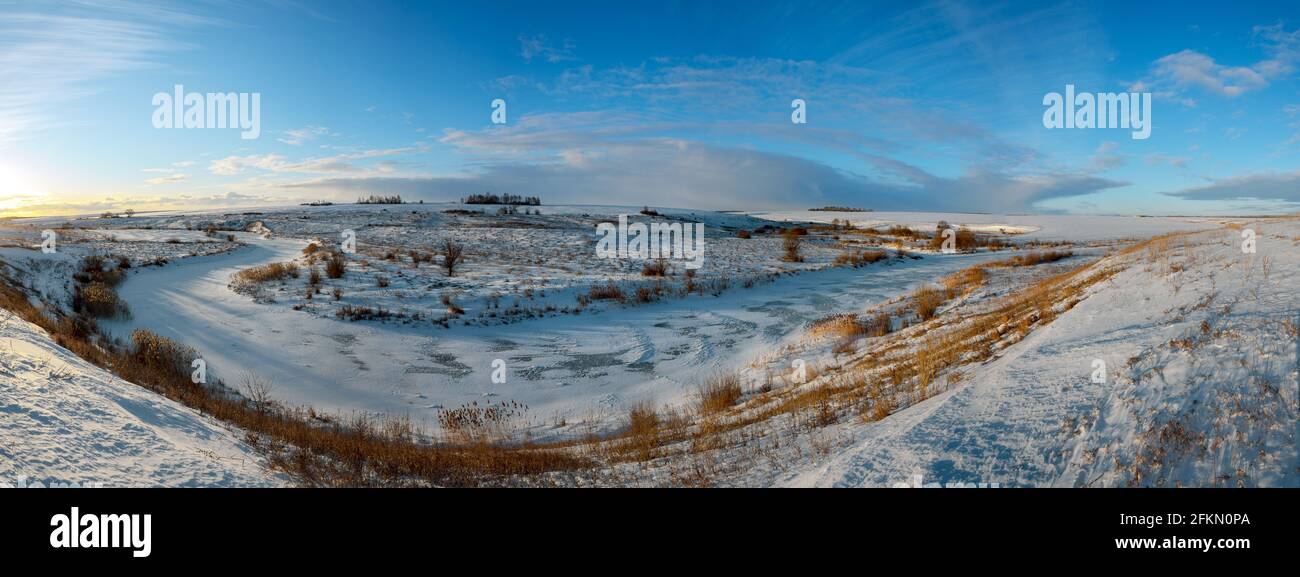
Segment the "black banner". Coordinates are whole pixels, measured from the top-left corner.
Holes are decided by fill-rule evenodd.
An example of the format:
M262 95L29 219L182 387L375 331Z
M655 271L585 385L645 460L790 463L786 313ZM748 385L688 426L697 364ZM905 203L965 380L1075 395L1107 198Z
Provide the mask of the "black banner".
M218 564L265 558L314 564L367 559L430 561L430 556L492 556L502 564L554 557L557 539L573 554L638 550L639 556L773 554L788 548L815 548L823 554L872 554L921 558L928 563L961 563L962 559L1027 558L1051 553L1084 562L1238 563L1282 558L1294 549L1295 492L1280 490L1146 490L898 489L801 491L717 490L446 490L14 489L0 491L0 503L7 513L0 535L7 557L62 566L169 565L208 557Z

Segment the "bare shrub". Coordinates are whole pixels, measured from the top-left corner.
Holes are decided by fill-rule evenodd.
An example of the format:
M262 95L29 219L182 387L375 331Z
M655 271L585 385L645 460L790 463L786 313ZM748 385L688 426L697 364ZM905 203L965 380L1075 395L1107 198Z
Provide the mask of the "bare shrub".
M978 246L980 242L975 233L968 229L953 229L944 222L938 229L936 234L931 238L930 245L932 249L938 250L943 248L943 244L946 239L945 230L955 230L953 237L953 247L956 251L963 252L974 250Z
M450 293L442 293L441 300L442 304L447 307L448 314L459 316L465 313L464 309L455 304Z
M642 276L661 277L666 276L668 272L669 266L668 262L663 258L650 261L645 264L641 272Z
M801 247L800 235L788 231L783 234L783 255L781 259L786 262L803 262L804 259L800 253L800 245Z
M258 412L265 412L271 407L274 385L267 379L250 370L245 372L241 377L241 381L239 389L241 394L247 398Z
M129 310L125 302L121 300L115 290L106 283L95 281L77 290L74 306L80 304L79 309L93 317L102 318L113 318L129 315Z
M464 249L463 245L454 241L449 239L444 239L442 247L442 254L443 258L442 265L448 276L455 276L455 271L458 265L463 262L464 253Z
M332 279L337 279L343 277L346 271L346 257L340 252L332 252L325 261L325 271L328 277Z
M427 253L423 253L412 248L408 253L412 261L414 267L418 268L421 262L433 262L433 255Z
M615 300L622 301L625 297L620 287L612 282L602 285L593 285L589 288L587 297L592 300Z
M883 234L902 238L917 239L929 238L923 233L906 226L893 225L883 231Z
M135 329L131 334L133 360L146 375L149 383L184 383L190 385L190 362L198 356L194 350L169 338L145 329Z

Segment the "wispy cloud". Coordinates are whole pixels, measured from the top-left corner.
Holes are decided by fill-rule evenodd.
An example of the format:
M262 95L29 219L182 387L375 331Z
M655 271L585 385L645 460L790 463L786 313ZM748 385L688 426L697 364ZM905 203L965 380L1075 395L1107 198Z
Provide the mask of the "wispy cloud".
M303 128L297 129L286 130L283 137L276 140L290 145L297 146L316 139L329 133L328 129L320 126L312 126L310 125Z
M158 53L185 47L170 34L178 28L212 21L204 17L162 5L125 2L106 6L96 2L84 2L56 11L41 5L23 5L5 8L6 14L0 20L0 99L0 147L61 122L56 109L59 105L95 94L97 83L115 75L156 65ZM133 17L147 12L149 19Z
M573 53L574 45L571 40L566 39L558 45L554 44L543 34L530 35L522 34L518 37L520 44L520 55L527 61L532 61L535 57L552 63L566 61L577 60Z
M267 154L225 157L211 161L208 170L215 175L233 175L241 173L248 169L259 169L264 171L286 173L322 173L363 172L368 169L357 161L428 151L427 145L387 149L374 149L351 153L322 157L315 157L299 160L292 160L280 154Z

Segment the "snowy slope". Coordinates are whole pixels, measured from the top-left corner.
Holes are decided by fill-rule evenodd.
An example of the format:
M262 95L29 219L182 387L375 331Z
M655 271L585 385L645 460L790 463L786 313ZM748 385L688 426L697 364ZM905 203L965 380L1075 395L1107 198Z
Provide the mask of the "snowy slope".
M128 486L242 486L281 485L285 482L264 470L253 452L240 439L240 434L225 428L220 423L88 364L57 345L41 329L11 315L8 311L0 311L0 487L61 485L117 487Z
M1300 322L1300 223L1289 221L1254 225L1259 235L1257 253L1243 254L1238 230L1219 229L1172 240L1165 249L1128 255L1128 269L1094 288L1095 293L998 359L971 371L965 384L873 424L849 426L851 441L829 458L770 482L800 486L876 486L989 483L1005 486L1300 486L1296 450L1298 326ZM1104 363L1105 380L1092 378L1098 360Z

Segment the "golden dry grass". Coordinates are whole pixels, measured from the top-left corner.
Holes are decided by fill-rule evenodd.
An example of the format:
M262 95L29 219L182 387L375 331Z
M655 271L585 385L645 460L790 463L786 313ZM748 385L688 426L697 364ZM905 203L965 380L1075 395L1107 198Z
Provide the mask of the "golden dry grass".
M915 291L911 296L913 310L916 315L923 321L929 320L934 317L939 307L943 304L944 298L940 292L929 286L923 286Z
M707 415L717 413L730 408L742 397L742 391L739 376L734 373L717 373L709 377L700 385L698 393L698 406L700 414Z
M245 269L235 274L237 280L249 283L263 283L276 280L280 280L291 277L295 278L299 277L299 267L296 263L288 262L279 262Z

